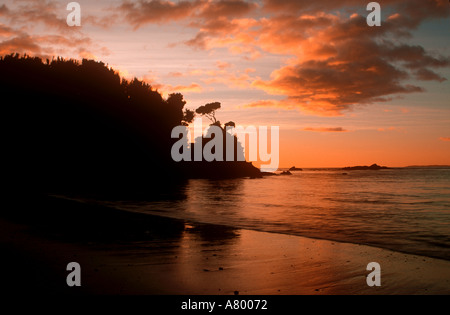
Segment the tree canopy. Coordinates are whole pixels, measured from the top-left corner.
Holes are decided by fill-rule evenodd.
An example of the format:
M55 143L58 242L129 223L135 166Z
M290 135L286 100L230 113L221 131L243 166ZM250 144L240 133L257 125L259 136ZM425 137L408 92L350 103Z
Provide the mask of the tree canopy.
M207 103L206 105L200 106L200 107L196 109L196 113L199 114L206 116L207 118L211 120L213 124L217 123L217 121L215 117L215 111L221 108L221 103L219 102L213 102L211 103Z
M155 179L159 183L194 177L225 176L239 176L256 173L252 166L236 163L226 164L201 162L188 164L176 163L171 156L171 147L176 140L171 138L172 128L182 125L186 126L194 119L194 110L185 109L186 102L182 94L174 93L165 98L150 85L137 79L125 80L103 63L85 59L81 61L58 58L44 61L40 58L15 55L0 56L0 93L2 97L2 110L4 138L3 144L3 178L10 187L18 186L18 192L28 187L50 191L80 189L104 190L123 189L134 191L151 187ZM215 111L220 108L220 102L205 104L197 109L197 113L208 117L216 124L220 124L215 118Z

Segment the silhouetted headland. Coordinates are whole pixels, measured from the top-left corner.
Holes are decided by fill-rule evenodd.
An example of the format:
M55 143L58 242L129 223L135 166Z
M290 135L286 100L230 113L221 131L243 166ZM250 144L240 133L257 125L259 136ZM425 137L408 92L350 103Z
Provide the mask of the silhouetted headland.
M291 171L302 171L303 169L302 168L298 168L294 166L293 166L288 170Z
M4 138L3 151L5 179L9 186L47 191L62 190L98 190L149 188L191 178L261 177L260 171L247 161L225 162L214 161L184 162L174 162L171 157L171 148L176 139L171 139L171 131L176 126L189 124L195 116L194 111L184 108L186 102L180 93L170 94L166 99L148 84L137 79L125 80L103 63L84 59L80 61L58 58L50 60L12 54L0 58L0 87L3 109L3 132Z
M389 167L384 166L380 166L376 164L372 164L371 166L360 166L344 167L343 170L376 170L385 169L389 169Z

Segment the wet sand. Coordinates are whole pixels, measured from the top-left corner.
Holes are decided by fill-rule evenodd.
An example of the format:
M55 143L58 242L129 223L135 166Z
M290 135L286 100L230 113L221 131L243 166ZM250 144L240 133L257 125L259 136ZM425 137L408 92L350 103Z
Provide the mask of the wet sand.
M373 247L293 236L237 229L220 226L202 225L164 218L123 212L112 209L95 207L63 201L46 200L46 204L58 213L61 208L79 218L70 223L70 217L63 216L67 222L66 226L44 216L32 222L15 217L0 220L0 248L2 255L1 269L5 271L2 284L9 288L9 294L25 293L78 294L141 294L210 295L233 294L237 291L242 295L353 294L450 294L450 261L400 253ZM69 288L66 284L67 264L73 261L81 264L81 287ZM378 262L381 266L381 287L370 287L366 284L367 266L368 262ZM110 213L109 220L104 219L105 213ZM55 218L55 211L50 211L49 215Z

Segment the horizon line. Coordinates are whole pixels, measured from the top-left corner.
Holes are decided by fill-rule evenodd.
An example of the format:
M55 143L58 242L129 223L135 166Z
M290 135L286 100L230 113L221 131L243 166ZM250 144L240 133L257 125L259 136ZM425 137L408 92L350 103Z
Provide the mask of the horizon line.
M335 166L302 166L298 167L297 165L279 167L279 169L283 169L288 168L288 169L294 166L298 168L312 169L313 168L340 168L358 166L367 166L363 164L359 164L361 165L357 165ZM412 164L414 165L396 166L388 166L386 165L386 167L392 168L396 168L425 167L450 167L450 164ZM379 165L381 166L385 166L385 165ZM366 165L369 166L371 165Z

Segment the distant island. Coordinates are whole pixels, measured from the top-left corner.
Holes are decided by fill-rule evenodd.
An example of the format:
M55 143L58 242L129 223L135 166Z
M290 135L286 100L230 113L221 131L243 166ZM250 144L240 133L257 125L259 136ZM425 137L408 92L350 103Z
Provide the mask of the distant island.
M391 169L388 167L384 166L380 166L376 164L372 164L371 166L359 166L345 167L341 169L346 170L374 170L387 169Z
M302 171L303 169L302 168L298 168L294 166L293 166L288 170L291 171Z

